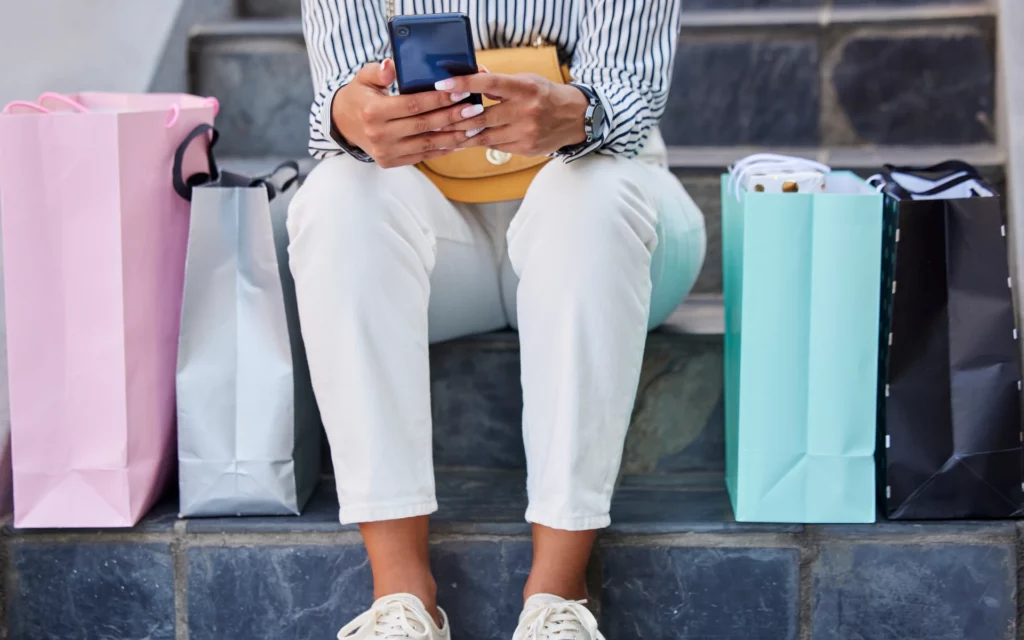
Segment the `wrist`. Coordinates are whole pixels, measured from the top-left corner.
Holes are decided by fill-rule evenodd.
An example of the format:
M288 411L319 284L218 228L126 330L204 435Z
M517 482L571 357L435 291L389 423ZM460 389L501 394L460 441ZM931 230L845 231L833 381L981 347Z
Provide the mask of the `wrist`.
M587 141L587 134L585 124L586 113L590 105L590 100L580 89L572 85L558 85L565 97L564 113L566 114L566 134L561 147L568 147L582 144Z

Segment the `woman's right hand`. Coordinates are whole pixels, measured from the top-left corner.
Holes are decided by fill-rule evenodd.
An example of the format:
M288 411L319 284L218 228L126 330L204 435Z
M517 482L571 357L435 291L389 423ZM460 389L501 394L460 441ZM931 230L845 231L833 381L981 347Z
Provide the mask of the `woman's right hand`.
M437 91L395 96L389 95L388 88L395 80L395 66L390 59L382 63L371 63L362 68L351 82L336 93L332 105L332 117L335 127L348 142L359 147L384 168L411 165L427 159L445 155L477 132L458 131L438 132L444 127L478 115L484 111L480 105L456 105L469 95Z

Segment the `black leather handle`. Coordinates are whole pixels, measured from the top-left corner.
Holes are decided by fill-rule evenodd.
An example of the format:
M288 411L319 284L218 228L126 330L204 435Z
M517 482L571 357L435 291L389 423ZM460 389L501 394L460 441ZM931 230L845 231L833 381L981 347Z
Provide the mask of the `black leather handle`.
M888 163L883 166L882 175L886 183L886 188L901 199L910 199L913 195L928 196L939 194L951 188L972 180L984 181L980 173L974 166L966 162L958 160L951 160L928 166L896 166ZM906 189L893 178L892 173L902 173L926 179L931 179L918 174L942 174L947 177L957 174L963 174L956 178L946 181L928 190L919 192Z
M219 138L219 132L208 124L201 124L194 129L179 146L176 151L172 171L172 179L174 189L178 195L187 201L191 201L193 188L197 186L218 180L220 176L213 150ZM207 149L209 173L196 173L186 179L182 176L182 166L185 154L190 145L198 138L206 134L211 133Z
M293 160L283 162L270 172L253 180L253 185L262 184L267 189L268 199L272 201L278 193L286 191L299 180L300 174L299 164ZM277 175L286 169L290 169L294 174L280 183L275 180Z

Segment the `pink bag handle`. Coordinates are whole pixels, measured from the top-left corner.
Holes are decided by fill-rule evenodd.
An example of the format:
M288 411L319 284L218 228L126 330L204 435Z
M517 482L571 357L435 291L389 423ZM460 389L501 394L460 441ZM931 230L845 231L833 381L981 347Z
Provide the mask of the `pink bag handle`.
M40 95L36 103L24 101L14 101L5 106L0 113L9 114L14 108L21 107L28 108L44 114L52 114L51 110L41 105L45 100L54 100L62 103L80 113L89 113L88 108L68 96L53 92L47 92ZM179 121L181 110L180 105L172 104L169 109L169 120L166 127L171 128ZM206 102L213 107L215 117L221 108L218 99L214 97L207 97Z
M180 107L176 104L172 104L170 108L170 117L168 122L166 128L170 129L176 124L179 119L180 115Z
M85 106L69 97L55 92L47 92L40 95L37 100L40 105L47 100L54 100L60 102L76 111L80 113L89 113L89 110Z
M170 108L170 118L167 125L167 129L173 127L178 121L180 117L181 109L179 105L173 104ZM214 97L209 97L204 100L213 107L214 116L216 116L220 108L219 101Z
M32 109L40 113L47 114L53 113L50 110L38 104L25 101L13 101L6 105L0 113L7 114L11 113L14 108L22 107Z

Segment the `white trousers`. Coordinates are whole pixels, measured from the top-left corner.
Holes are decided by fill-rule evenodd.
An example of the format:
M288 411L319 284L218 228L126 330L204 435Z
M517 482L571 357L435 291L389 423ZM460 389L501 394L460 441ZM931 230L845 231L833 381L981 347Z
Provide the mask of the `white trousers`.
M290 258L313 385L331 446L343 524L423 516L437 510L433 470L428 343L515 326L521 341L524 440L528 463L528 521L564 530L605 528L637 388L648 328L662 322L692 288L705 254L703 216L673 175L655 162L591 155L568 165L556 158L540 172L523 201L474 206L451 203L415 168L382 169L341 155L319 164L296 195L289 210Z

